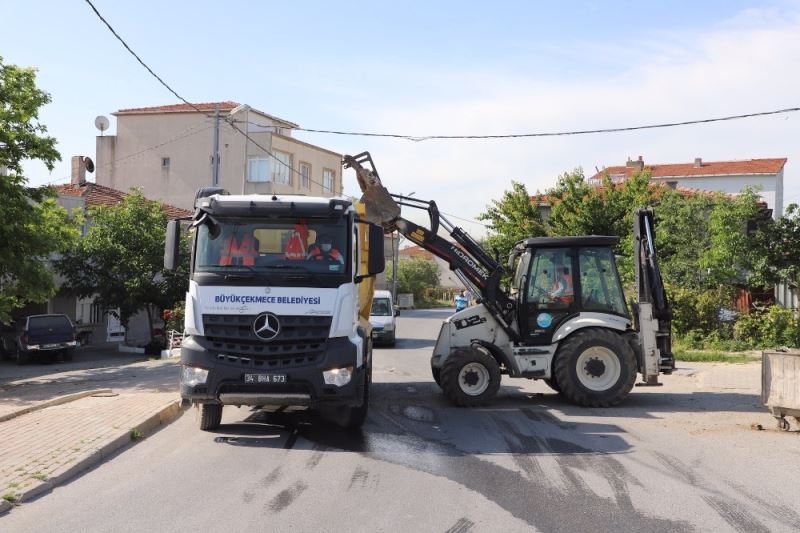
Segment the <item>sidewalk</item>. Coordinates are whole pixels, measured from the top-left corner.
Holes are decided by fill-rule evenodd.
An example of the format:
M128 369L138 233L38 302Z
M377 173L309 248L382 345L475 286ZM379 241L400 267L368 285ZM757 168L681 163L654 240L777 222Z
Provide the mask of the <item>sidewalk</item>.
M111 456L115 452L177 416L180 412L174 364L144 363L135 367L113 369L92 369L56 374L10 384L0 393L0 513L5 512L15 504L29 500L63 483Z

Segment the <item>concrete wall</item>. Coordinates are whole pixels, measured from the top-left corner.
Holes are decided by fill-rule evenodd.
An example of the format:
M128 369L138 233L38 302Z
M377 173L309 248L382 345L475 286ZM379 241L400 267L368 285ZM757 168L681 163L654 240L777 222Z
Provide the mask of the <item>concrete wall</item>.
M212 173L213 119L197 113L162 113L158 114L124 114L117 116L117 134L97 137L96 170L96 183L127 192L132 186L143 187L145 196L187 209L192 209L195 194L198 188L212 185ZM295 193L323 195L322 186L313 184L310 190L300 190L298 175L293 175L293 185L289 186L263 182L251 182L247 180L247 157L260 156L268 157L264 151L233 129L231 125L220 119L219 151L220 157L219 185L233 194L252 193ZM256 142L268 150L278 149L293 155L293 167L298 169L301 161L312 164L312 180L322 183L322 168L330 168L336 172L336 187L330 196L341 193L341 155L285 136L270 133L270 126L284 125L251 110L237 113L235 117L241 130L248 126L248 135ZM265 126L246 125L245 122L256 122ZM165 167L162 163L164 158L169 158L169 166Z
M760 189L759 194L773 211L773 218L780 218L783 213L783 171L776 175L739 175L721 176L652 178L653 183L664 182L677 182L678 187L683 187L734 194L741 192L747 185Z

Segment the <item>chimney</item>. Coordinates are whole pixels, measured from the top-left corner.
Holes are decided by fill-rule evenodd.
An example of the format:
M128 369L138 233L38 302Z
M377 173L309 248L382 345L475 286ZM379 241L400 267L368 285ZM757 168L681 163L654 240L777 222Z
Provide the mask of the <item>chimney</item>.
M700 157L696 157L694 160L694 168L698 168L702 167L702 160Z
M629 157L626 163L626 168L631 168L637 171L641 172L644 166L643 157L640 155L636 161L632 161Z
M71 185L82 185L86 183L86 164L83 156L73 156L71 159Z

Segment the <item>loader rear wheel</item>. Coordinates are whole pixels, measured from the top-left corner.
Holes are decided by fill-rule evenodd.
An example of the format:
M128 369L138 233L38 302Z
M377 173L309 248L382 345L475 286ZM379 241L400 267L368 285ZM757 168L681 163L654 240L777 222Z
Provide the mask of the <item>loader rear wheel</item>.
M431 367L432 376L437 385L441 387L441 368Z
M554 378L560 389L560 393L571 402L581 406L596 407L607 407L619 404L631 391L635 383L637 368L635 355L629 344L618 334L610 330L593 328L579 331L563 341L557 352L554 365Z
M475 348L459 348L452 351L442 366L440 376L441 386L445 395L450 401L459 406L468 407L483 405L489 402L496 394L499 388L501 376L499 366L492 356Z

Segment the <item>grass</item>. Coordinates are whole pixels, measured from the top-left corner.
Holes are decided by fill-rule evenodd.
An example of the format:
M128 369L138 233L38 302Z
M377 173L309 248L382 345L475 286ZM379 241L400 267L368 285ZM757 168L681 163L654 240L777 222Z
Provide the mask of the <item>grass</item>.
M136 441L142 439L144 436L142 432L138 429L137 428L133 428L130 432L130 437L132 441Z
M43 482L47 480L48 478L47 474L41 473L42 472L37 472L32 475L32 477L38 480Z
M18 499L18 495L16 493L10 492L6 492L8 493L3 494L2 499L8 502L13 503Z
M737 353L731 353L720 351L707 351L689 350L677 348L673 350L673 355L676 360L687 362L708 362L747 363L757 361L757 358Z

